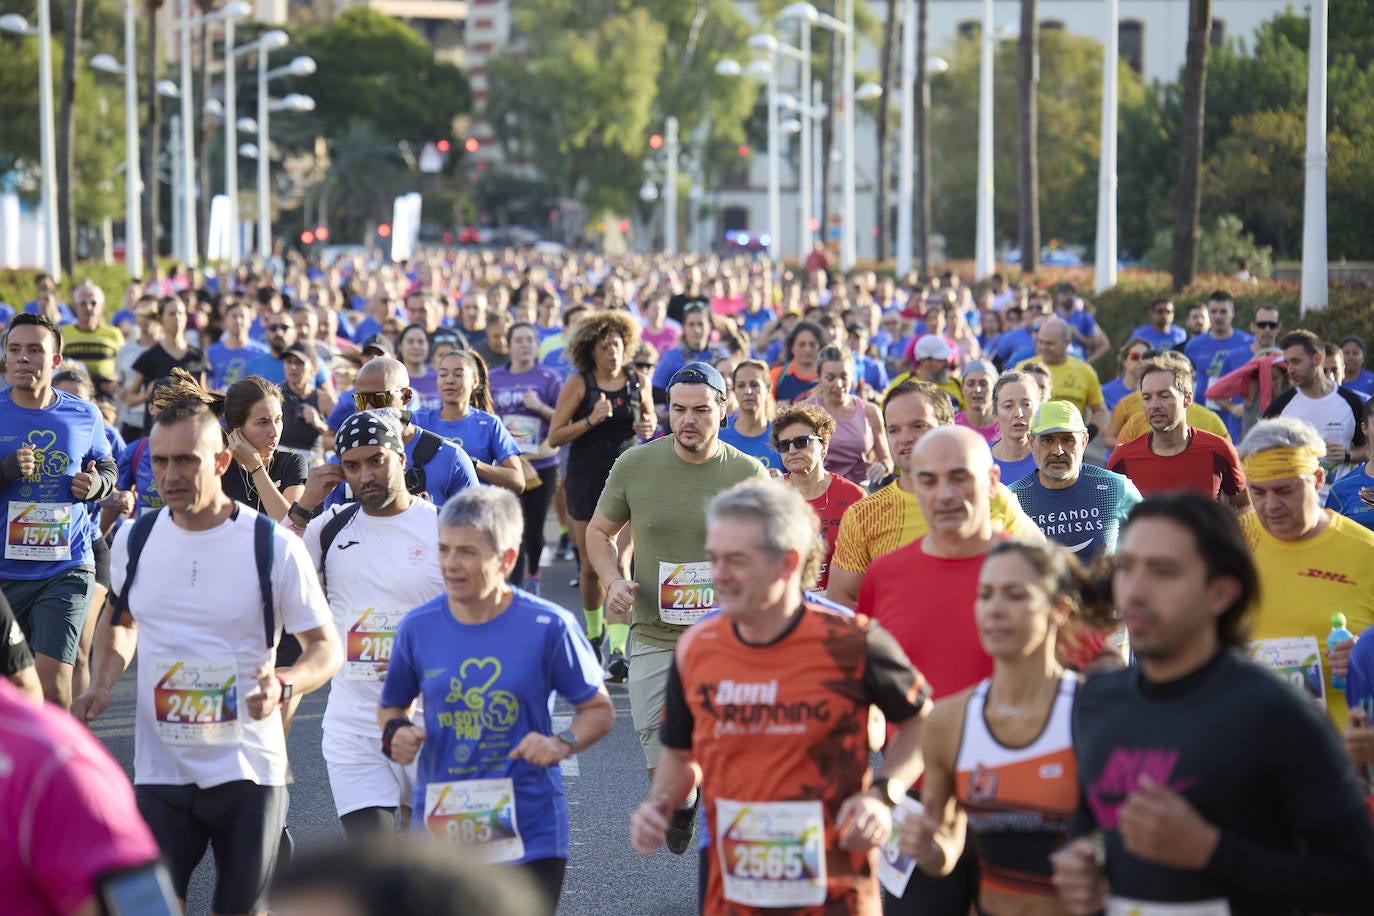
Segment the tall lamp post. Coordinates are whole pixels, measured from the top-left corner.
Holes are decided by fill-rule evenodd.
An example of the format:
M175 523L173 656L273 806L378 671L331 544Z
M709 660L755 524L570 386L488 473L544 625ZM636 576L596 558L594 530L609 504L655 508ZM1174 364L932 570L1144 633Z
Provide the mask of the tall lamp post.
M767 128L767 234L769 239L767 250L771 259L778 259L781 249L780 166L780 139L777 82L775 60L776 41L770 36L756 35L750 39L749 46L769 51L769 61L753 61L748 68L749 76L766 82ZM727 58L717 62L715 70L718 75L731 77L740 76L745 71L737 61ZM754 234L762 236L763 231ZM766 43L760 39L770 39Z
M316 71L316 62L308 56L298 56L288 64L271 70L267 68L269 48L260 46L257 50L258 58L258 148L259 152L257 173L258 191L258 253L265 263L271 256L271 236L269 168L270 154L268 85L272 79L282 76L308 76ZM314 110L314 101L307 96L293 95L286 98L296 100L288 110L303 111Z
M1303 254L1302 259L1300 312L1305 315L1308 310L1325 310L1328 304L1328 267L1326 181L1327 4L1327 0L1311 0L1306 149L1306 178L1304 192Z
M99 71L124 76L125 92L125 135L126 155L125 172L126 194L125 241L125 263L131 277L137 278L143 275L143 251L141 213L142 179L139 159L137 74L135 67L126 67L111 54L103 53L93 57L90 62L92 68ZM125 29L125 58L130 60L134 59L136 48L134 36L133 0L129 0L126 6Z
M780 54L797 61L800 66L800 104L804 107L810 107L811 59L810 30L806 25L803 12L803 25L800 31L800 46L793 46L778 40L772 34L762 33L750 37L747 44L752 48L765 50L770 53L770 63L776 67L776 55ZM798 237L798 256L804 259L810 248L811 224L811 151L810 134L812 127L809 119L801 120L802 128L799 142L798 191L800 203ZM780 235L780 228L774 228L774 235ZM786 19L789 7L781 13ZM800 4L805 7L810 8L810 4Z
M975 279L982 279L991 275L995 269L994 198L994 155L993 151L994 131L994 58L996 47L993 25L993 0L984 0L983 22L982 26L979 89L979 115L975 250ZM914 36L914 0L911 0L912 11L912 33ZM1113 6L1117 0L1107 0ZM1115 25L1111 31L1115 37Z
M1099 293L1115 285L1117 273L1117 189L1118 39L1118 0L1106 0L1106 23L1104 32L1103 81L1099 175L1099 191L1094 281L1095 292Z
M56 201L56 181L51 30L49 0L38 0L38 26L32 29L24 17L18 14L6 14L0 17L0 30L27 36L37 36L39 43L39 109L40 131L40 165L42 173L41 198L45 271L56 281L61 280L61 264L59 255Z

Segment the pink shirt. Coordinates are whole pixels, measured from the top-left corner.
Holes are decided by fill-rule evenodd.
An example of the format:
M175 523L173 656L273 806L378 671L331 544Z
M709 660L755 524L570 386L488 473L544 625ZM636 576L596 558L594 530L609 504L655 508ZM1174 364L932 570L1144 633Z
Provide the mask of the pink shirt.
M136 807L133 791L123 770L86 727L52 705L35 706L6 680L0 677L0 900L8 916L45 916L68 913L85 903L95 892L94 879L110 871L149 863L159 856L159 849Z
M676 346L681 335L681 329L673 323L665 322L662 331L656 333L651 333L646 329L642 329L640 336L642 340L651 344L660 355Z
M965 411L959 411L955 416L955 423L956 425L970 428L982 435L990 446L998 437L999 428L996 422L989 426L984 428L972 427L969 423Z

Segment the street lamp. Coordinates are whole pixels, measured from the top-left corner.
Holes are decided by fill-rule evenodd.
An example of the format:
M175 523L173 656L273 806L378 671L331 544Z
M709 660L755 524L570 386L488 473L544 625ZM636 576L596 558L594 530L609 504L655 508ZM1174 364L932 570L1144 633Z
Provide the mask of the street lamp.
M269 127L268 82L279 76L307 76L316 72L316 62L308 56L298 56L285 66L269 70L267 64L270 51L285 47L289 40L286 34L280 30L271 30L256 41L241 47L234 53L239 54L256 52L257 56L258 80L257 122L259 137L259 150L257 175L258 217L258 254L266 263L271 257L271 232L269 194ZM296 104L288 110L306 111L314 109L314 101L306 96L295 96ZM306 100L309 107L303 107Z
M1115 285L1117 252L1117 188L1118 34L1118 0L1106 0L1106 22L1104 30L1103 73L1099 174L1099 197L1098 201L1094 288L1097 294Z
M41 206L44 226L43 230L45 271L57 282L61 279L56 203L56 175L54 133L54 112L52 92L53 77L52 72L51 31L49 0L38 0L38 27L32 29L22 15L12 13L0 16L0 30L27 36L37 36L39 41L39 79L40 165L42 173Z
M749 76L767 83L768 134L767 179L767 215L768 255L775 261L781 254L780 166L780 139L777 97L777 81L774 60L777 44L776 40L766 35L754 35L749 40L750 47L766 50L770 56L768 61L752 61L749 68ZM716 74L727 76L738 76L742 72L739 63L731 59L723 59L716 64Z
M141 277L143 273L143 248L141 218L142 179L139 160L137 75L134 67L126 67L109 53L94 55L90 62L92 68L102 72L124 76L125 100L125 138L126 152L125 175L126 187L125 254L126 266L131 277ZM127 0L125 14L125 57L131 59L136 52L135 35L134 0Z

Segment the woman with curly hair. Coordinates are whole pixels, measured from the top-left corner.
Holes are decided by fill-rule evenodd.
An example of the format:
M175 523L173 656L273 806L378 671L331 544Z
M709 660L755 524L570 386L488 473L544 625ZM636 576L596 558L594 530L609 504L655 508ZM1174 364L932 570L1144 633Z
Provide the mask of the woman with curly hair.
M587 314L578 321L567 348L567 356L575 370L562 386L551 422L548 443L554 448L571 442L565 481L567 504L580 561L580 587L589 638L599 654L605 626L602 607L606 592L589 561L585 548L587 528L615 459L635 442L636 435L645 440L653 435L655 422L650 386L629 361L639 339L639 326L629 314L618 311L598 311ZM623 654L628 637L628 624L613 624L611 650Z

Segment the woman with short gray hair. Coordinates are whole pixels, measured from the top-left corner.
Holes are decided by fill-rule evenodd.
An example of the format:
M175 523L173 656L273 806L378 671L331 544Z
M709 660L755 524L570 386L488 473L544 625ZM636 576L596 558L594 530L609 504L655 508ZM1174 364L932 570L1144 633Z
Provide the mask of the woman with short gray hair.
M411 809L424 813L415 828L464 846L466 856L475 861L517 865L543 890L546 914L555 913L569 856L569 818L559 762L607 735L614 725L614 712L598 662L577 621L563 607L511 587L506 578L516 563L523 534L522 508L513 493L493 486L466 489L449 499L439 512L439 562L446 593L407 614L397 630L378 710L384 754L404 766L419 758ZM577 712L569 728L554 735L548 698L555 691ZM407 716L414 700L424 694L424 726L413 724Z

